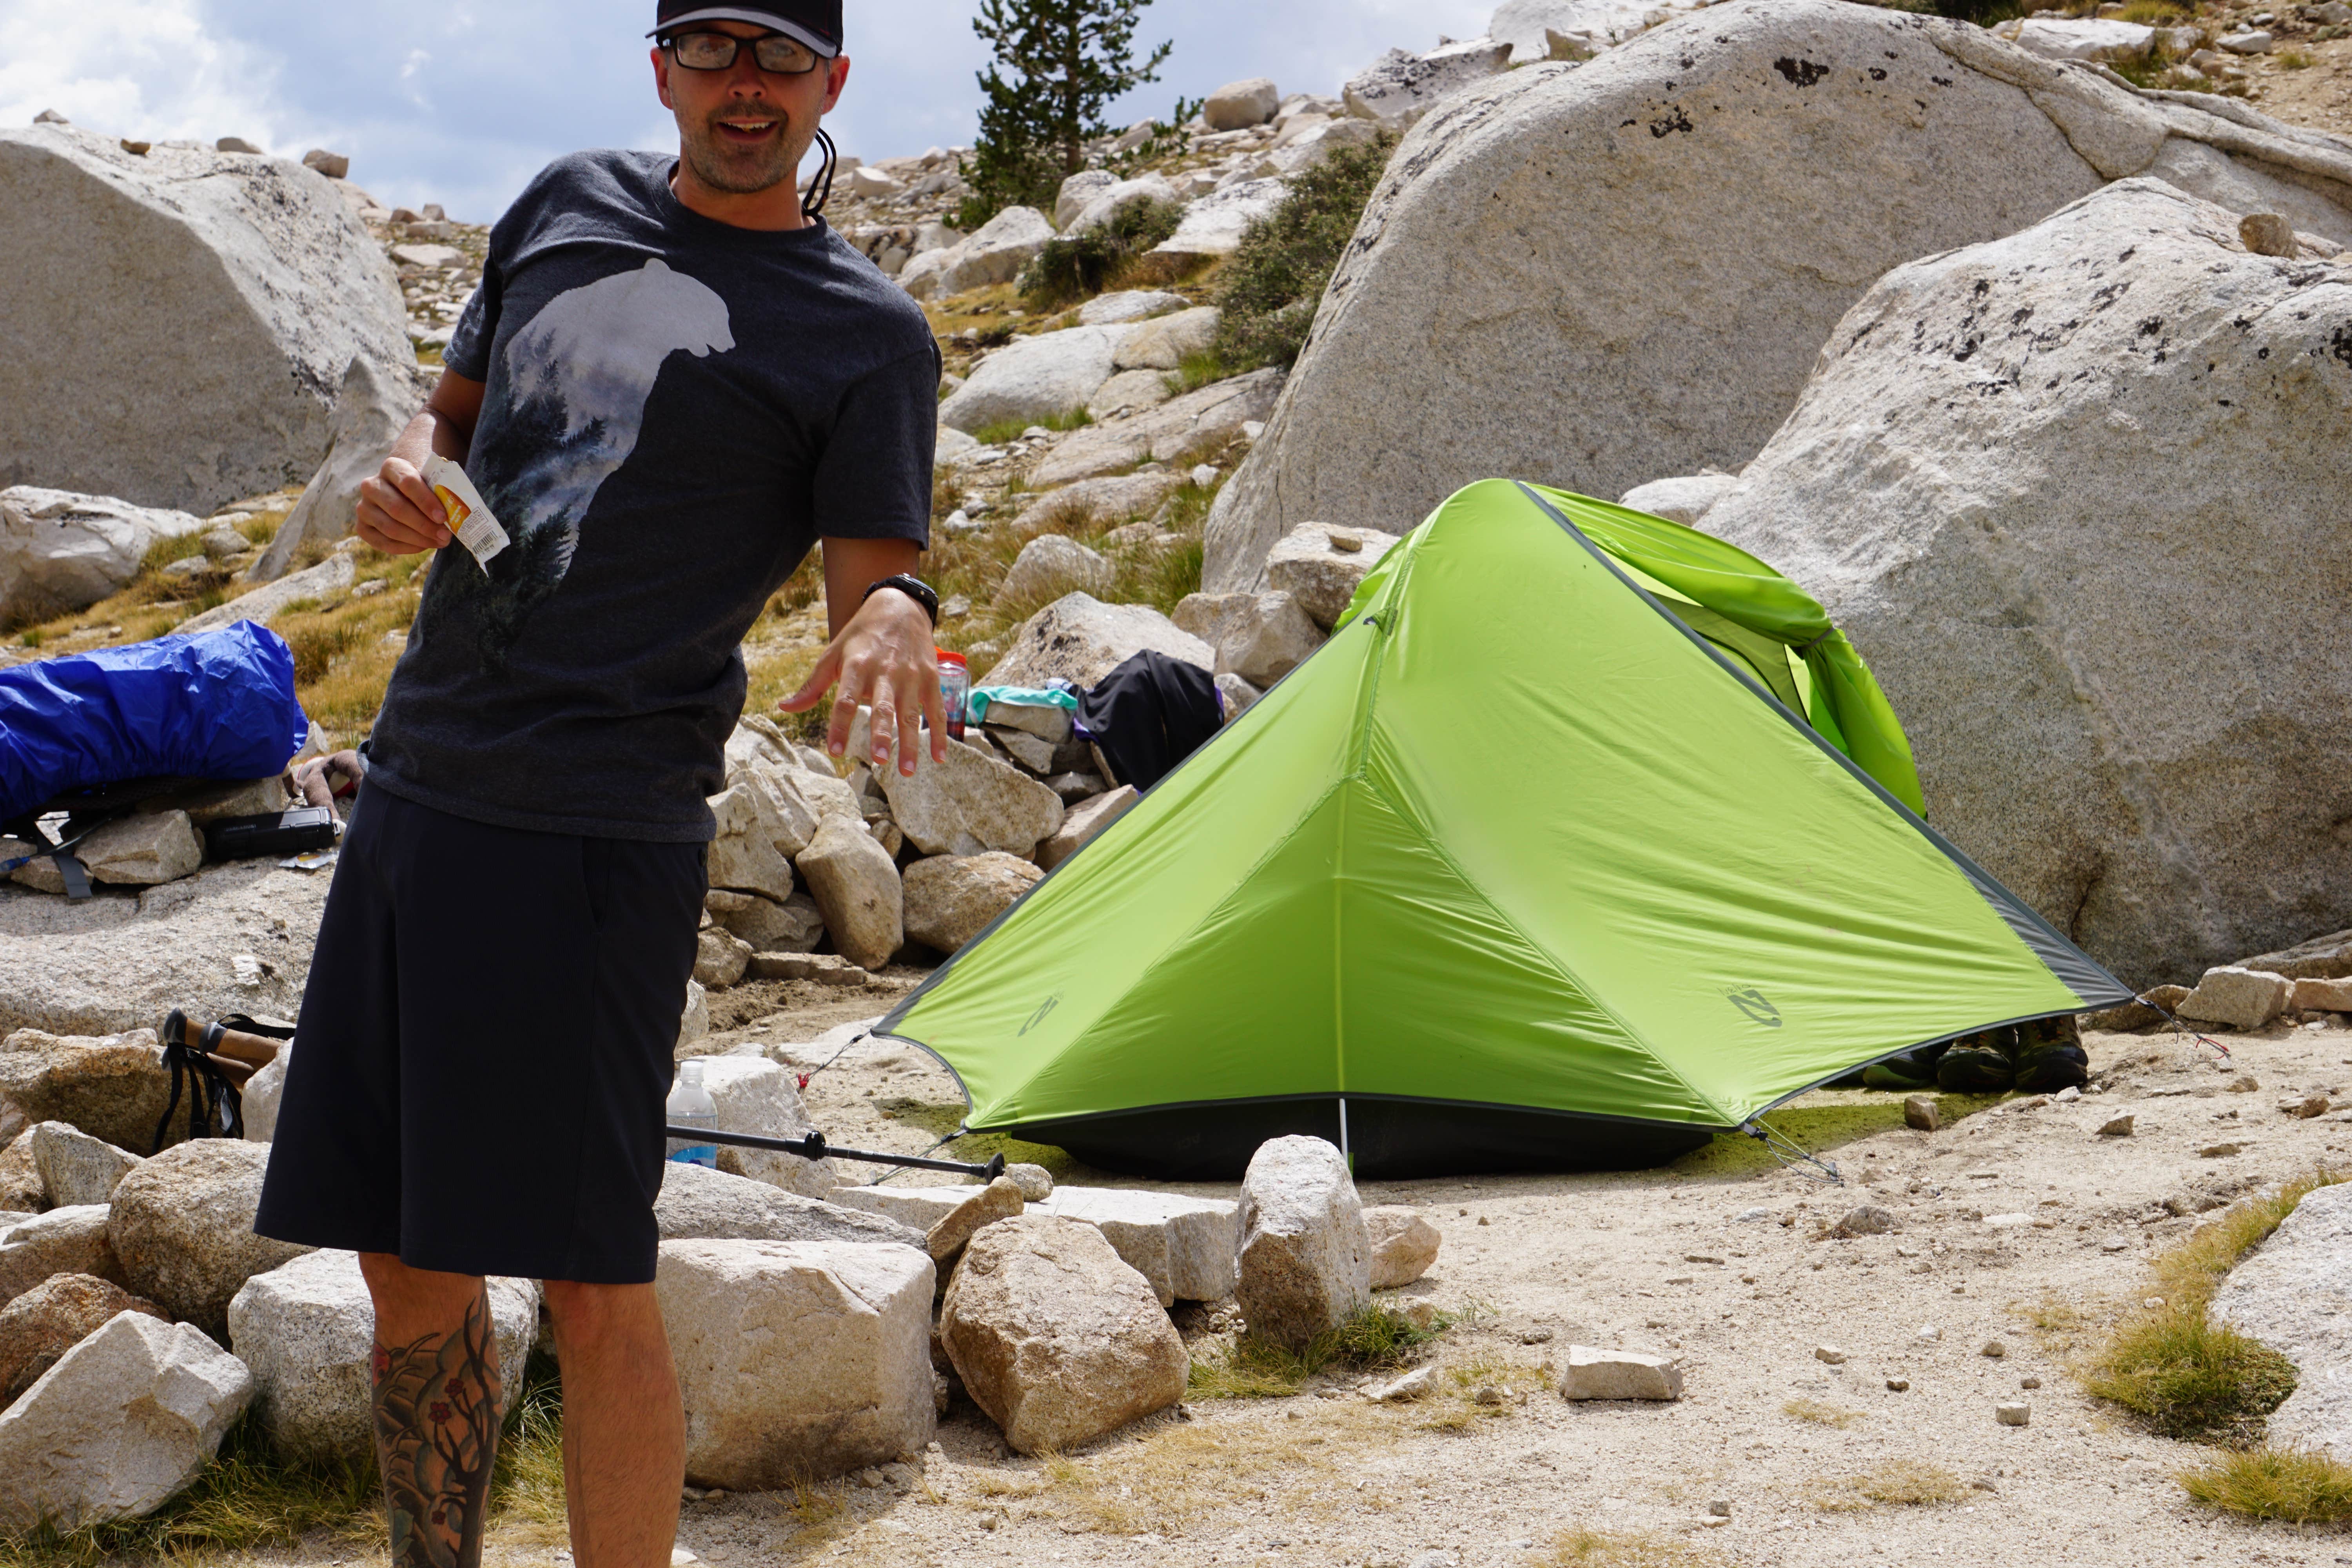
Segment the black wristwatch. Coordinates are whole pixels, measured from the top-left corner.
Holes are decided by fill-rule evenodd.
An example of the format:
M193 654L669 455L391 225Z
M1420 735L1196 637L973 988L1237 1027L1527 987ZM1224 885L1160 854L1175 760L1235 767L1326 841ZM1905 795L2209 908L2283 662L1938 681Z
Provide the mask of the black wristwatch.
M868 599L876 593L884 589L895 589L916 600L927 612L934 627L938 624L940 613L940 598L930 586L913 575L900 574L870 584L863 597Z

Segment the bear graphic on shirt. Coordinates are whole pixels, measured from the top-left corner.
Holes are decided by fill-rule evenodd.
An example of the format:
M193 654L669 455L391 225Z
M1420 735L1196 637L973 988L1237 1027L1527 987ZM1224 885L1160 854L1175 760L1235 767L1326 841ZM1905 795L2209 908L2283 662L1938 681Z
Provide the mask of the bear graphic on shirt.
M471 597L486 658L500 663L534 608L559 588L572 563L583 522L603 484L635 451L656 380L668 356L681 352L700 357L735 348L727 303L708 286L655 258L637 270L615 273L553 298L505 347L499 395L507 405L493 454L477 453L467 467L514 542L481 573L436 573L436 588L446 580Z

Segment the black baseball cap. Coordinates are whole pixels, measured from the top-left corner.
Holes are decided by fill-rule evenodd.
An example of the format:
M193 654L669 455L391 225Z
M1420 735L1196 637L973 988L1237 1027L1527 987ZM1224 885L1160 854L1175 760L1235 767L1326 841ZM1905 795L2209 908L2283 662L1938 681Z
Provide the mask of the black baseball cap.
M692 24L713 21L738 21L766 26L799 40L827 60L838 57L843 47L842 0L740 0L733 4L698 4L694 0L658 0L656 26L647 37L659 37Z

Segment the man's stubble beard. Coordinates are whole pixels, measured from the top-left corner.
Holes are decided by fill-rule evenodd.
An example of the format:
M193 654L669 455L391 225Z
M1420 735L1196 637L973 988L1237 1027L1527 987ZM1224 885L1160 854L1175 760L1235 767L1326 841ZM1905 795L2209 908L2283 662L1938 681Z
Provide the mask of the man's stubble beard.
M695 128L681 122L682 146L685 159L699 182L709 188L730 195L750 195L765 193L793 179L814 137L803 133L793 119L779 108L773 111L782 127L779 136L764 149L738 151L724 144L711 122Z

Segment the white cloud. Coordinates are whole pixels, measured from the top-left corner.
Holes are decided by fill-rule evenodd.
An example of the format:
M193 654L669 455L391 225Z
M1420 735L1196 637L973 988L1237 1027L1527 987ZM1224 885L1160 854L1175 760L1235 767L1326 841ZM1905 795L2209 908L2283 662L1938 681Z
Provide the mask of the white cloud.
M242 136L274 148L302 129L276 101L280 63L269 51L207 26L196 0L0 0L0 124L25 124L42 110L54 109L79 124L106 133L149 140Z

